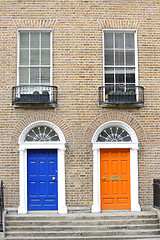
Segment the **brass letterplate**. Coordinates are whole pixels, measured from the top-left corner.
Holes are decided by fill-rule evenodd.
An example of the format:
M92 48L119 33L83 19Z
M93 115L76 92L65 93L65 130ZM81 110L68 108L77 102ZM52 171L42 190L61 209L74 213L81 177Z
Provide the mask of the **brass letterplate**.
M120 180L120 176L110 176L110 180Z

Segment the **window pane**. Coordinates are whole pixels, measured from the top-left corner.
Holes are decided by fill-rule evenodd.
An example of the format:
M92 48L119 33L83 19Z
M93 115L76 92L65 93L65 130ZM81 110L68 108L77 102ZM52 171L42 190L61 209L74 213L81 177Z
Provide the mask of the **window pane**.
M20 68L19 71L19 82L20 84L24 84L28 85L29 83L29 68Z
M105 53L105 65L114 65L114 51L112 50L106 50Z
M38 84L39 82L39 68L30 68L30 83L33 84Z
M124 78L125 71L124 68L117 68L116 67L115 72L116 83L124 83L125 76Z
M111 33L106 33L105 31L104 36L104 47L107 48L113 48L113 34Z
M135 83L135 68L126 68L126 83Z
M39 48L39 35L40 37L39 33L31 33L30 37L31 36L30 44L31 48Z
M41 36L41 47L44 48L50 48L50 33L42 33Z
M42 84L46 84L49 85L50 83L50 68L41 68L41 82Z
M30 53L31 54L30 57L30 64L33 65L39 65L39 50L31 50Z
M135 85L133 84L127 84L126 87L127 92L131 91L135 92Z
M105 68L105 83L114 83L114 68Z
M115 36L115 48L120 48L124 49L124 34L122 33L116 33Z
M135 65L135 54L134 50L132 51L126 51L126 65Z
M44 65L49 65L50 63L50 50L42 50L41 53L41 64Z
M20 53L20 65L28 65L29 63L29 50L24 49L26 50L22 49L24 50L22 50L21 48Z
M125 90L125 85L121 83L117 83L119 84L116 84L114 90L115 88L115 92L116 91L124 92Z
M126 33L125 36L125 48L128 49L134 49L134 33Z
M20 33L20 48L29 48L29 33Z
M124 65L124 51L119 50L121 51L117 50L115 52L115 65Z

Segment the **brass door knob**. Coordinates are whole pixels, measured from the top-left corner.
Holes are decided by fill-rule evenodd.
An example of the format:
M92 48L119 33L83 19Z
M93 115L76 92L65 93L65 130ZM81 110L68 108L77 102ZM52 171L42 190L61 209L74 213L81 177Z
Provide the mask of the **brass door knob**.
M52 180L55 180L57 178L53 177L52 176Z

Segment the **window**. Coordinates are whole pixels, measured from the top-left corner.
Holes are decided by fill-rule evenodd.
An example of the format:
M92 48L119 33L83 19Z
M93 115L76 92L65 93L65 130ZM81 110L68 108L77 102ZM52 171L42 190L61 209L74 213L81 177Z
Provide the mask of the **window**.
M59 137L55 131L50 127L46 126L37 126L39 127L35 127L30 130L27 134L25 138L25 142L29 142L34 141L32 142L40 141L38 142L51 141L60 141Z
M130 142L132 141L130 136L128 132L124 129L120 127L116 126L110 127L106 128L98 135L97 142Z
M136 70L137 72L136 63L136 32L134 31L109 31L105 30L104 33L104 78L105 86L109 86L108 90L119 91L117 90L126 91L131 89L135 89L134 87L136 83Z
M19 75L18 81L19 85L50 85L51 81L51 32L49 31L20 31L19 34L19 51L18 72L18 77Z

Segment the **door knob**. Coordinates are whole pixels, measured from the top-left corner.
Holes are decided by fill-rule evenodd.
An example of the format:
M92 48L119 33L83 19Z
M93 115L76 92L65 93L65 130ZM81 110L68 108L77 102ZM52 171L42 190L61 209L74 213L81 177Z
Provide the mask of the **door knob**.
M52 176L52 180L55 180L57 178L53 177Z
M105 177L102 177L103 180L105 180Z

